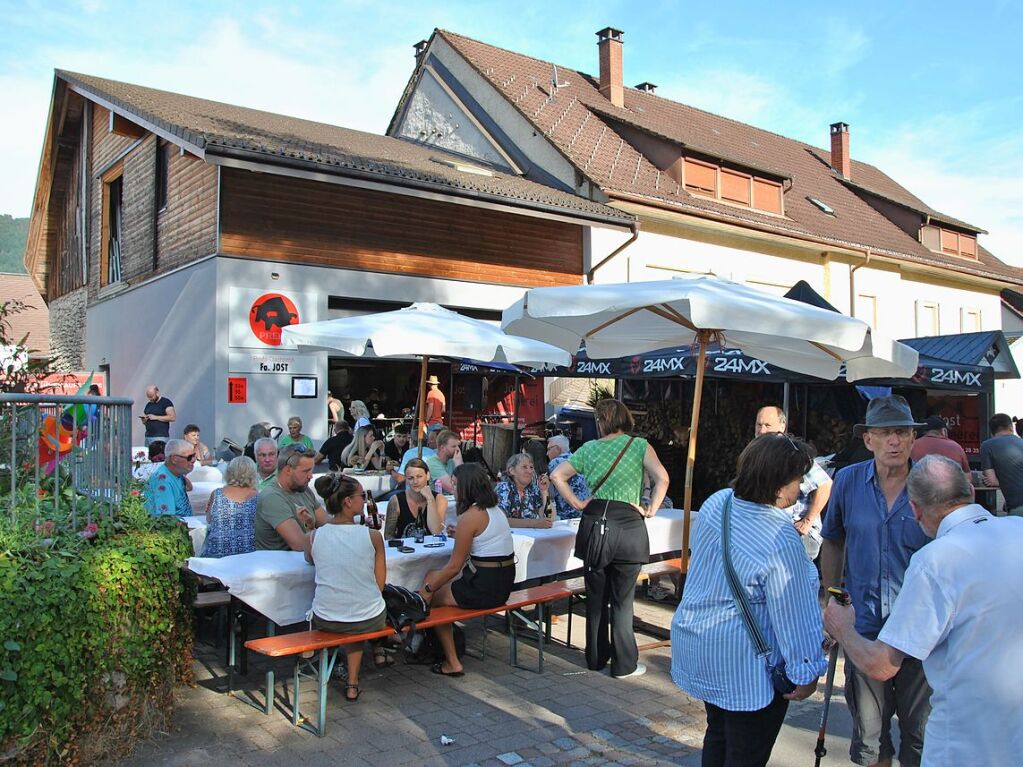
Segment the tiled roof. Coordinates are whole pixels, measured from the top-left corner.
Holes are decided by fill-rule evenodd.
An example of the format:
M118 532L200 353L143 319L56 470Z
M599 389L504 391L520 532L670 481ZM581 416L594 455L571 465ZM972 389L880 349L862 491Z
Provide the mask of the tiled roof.
M462 160L439 149L422 147L400 140L345 128L76 73L57 70L57 76L85 94L93 96L198 149L207 157L242 151L252 160L270 163L296 162L323 173L377 177L380 182L424 188L457 196L481 198L515 206L547 210L627 225L633 218L622 211L512 175L495 172L491 175L470 174L438 162L436 158Z
M48 309L34 283L29 275L0 273L0 304L20 299L26 305L27 309L7 317L10 324L7 338L17 344L27 334L26 346L33 352L32 357L45 357L49 355L49 346L50 334Z
M551 94L552 63L505 50L442 29L435 32L500 92L574 165L611 197L626 194L693 214L846 247L862 249L908 261L991 277L1018 284L1023 283L1023 270L1008 266L980 247L978 262L931 251L864 201L862 194L867 191L944 222L969 229L981 230L935 211L874 166L853 160L850 183L831 168L829 151L632 88L625 88L623 109L600 94L595 77L558 65L559 80L569 83ZM615 131L615 121L664 138L702 154L785 179L784 218L688 194ZM836 212L833 216L822 211L807 199L817 197Z

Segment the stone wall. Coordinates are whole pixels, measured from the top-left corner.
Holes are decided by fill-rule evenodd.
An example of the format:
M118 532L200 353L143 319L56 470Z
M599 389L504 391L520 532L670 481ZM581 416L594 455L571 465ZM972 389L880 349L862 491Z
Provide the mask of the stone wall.
M53 361L53 370L61 372L77 371L84 369L86 308L89 289L83 287L51 300L48 305L50 318L50 348Z

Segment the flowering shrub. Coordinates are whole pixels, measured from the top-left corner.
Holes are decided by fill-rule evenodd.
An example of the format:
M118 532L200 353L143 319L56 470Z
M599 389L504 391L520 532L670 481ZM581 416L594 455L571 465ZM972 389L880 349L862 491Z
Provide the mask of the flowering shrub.
M90 523L88 499L79 499L75 525L67 514L71 506L40 501L38 513L34 490L19 501L13 517L8 510L9 498L0 498L0 759L19 764L65 764L90 763L122 755L170 712L172 688L179 682L191 682L191 595L182 580L179 568L191 551L187 531L173 518L151 518L144 510L140 495L128 493L114 517L96 515Z

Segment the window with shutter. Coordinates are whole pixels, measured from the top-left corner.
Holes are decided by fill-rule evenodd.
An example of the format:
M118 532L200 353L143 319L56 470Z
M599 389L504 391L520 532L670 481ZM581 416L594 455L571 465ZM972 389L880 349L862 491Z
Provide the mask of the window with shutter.
M747 206L751 205L751 179L748 175L742 174L722 168L720 173L721 193L722 199Z
M691 193L714 198L717 194L717 168L711 165L686 158L685 163L685 189Z

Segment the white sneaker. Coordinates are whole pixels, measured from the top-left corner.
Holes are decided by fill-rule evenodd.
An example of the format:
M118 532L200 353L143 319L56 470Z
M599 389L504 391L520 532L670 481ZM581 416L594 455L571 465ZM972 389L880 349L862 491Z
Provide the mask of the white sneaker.
M618 676L612 675L612 677L618 679L622 679L632 677L637 677L641 676L645 674L647 669L644 663L637 663L636 669L632 672L628 674Z

